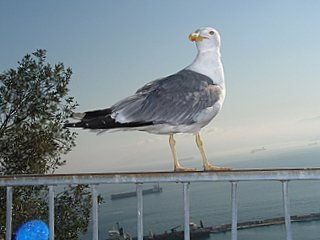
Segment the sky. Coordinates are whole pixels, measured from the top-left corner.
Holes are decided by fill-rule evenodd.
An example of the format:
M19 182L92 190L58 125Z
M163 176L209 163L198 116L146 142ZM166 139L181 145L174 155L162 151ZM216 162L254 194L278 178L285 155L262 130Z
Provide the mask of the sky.
M252 0L232 1L214 0L200 1L164 0L160 1L140 0L109 1L105 0L87 1L82 0L58 1L44 1L0 0L0 71L17 66L17 62L26 54L41 48L46 49L49 62L54 63L59 61L72 68L74 74L70 84L70 95L74 96L79 104L77 111L84 111L108 107L123 98L132 94L143 85L152 80L175 73L191 63L196 54L196 48L188 39L189 34L202 26L210 26L216 28L220 33L222 41L222 60L224 65L227 93L224 105L220 113L202 132L203 139L208 157L220 165L224 165L222 159L237 152L250 152L250 149L265 146L271 147L313 143L320 143L320 110L319 106L320 46L320 2L315 0L256 1ZM172 162L167 137L138 132L128 132L106 133L98 136L92 132L77 130L79 134L76 147L65 158L68 164L59 171L66 172L98 172L139 169L172 169ZM192 135L177 136L177 151L184 165L188 165L191 159L201 161Z

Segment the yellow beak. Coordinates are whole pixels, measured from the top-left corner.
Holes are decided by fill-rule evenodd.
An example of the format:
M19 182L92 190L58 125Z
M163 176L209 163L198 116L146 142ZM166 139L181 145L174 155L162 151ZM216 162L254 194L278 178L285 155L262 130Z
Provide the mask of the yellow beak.
M189 36L189 40L193 42L196 42L201 41L205 38L199 35L201 34L197 33L191 33Z

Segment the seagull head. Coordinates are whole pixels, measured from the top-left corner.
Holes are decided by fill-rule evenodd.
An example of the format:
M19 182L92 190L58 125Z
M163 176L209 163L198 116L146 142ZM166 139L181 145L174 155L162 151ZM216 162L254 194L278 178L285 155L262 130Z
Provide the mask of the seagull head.
M189 40L193 42L196 42L196 45L199 51L202 52L213 50L219 50L220 46L220 37L219 33L216 29L209 27L202 27L197 30L189 35Z

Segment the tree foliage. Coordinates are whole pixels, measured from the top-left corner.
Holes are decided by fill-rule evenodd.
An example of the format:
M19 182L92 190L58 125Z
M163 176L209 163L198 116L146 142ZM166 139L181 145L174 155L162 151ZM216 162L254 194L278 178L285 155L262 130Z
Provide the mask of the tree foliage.
M72 73L71 68L65 68L61 62L53 66L46 62L46 50L38 50L31 55L27 55L19 62L16 69L10 69L0 74L0 175L25 174L45 174L52 173L66 162L60 156L69 152L75 145L76 134L65 128L63 126L72 111L77 105L73 98L68 95L68 86ZM87 231L91 205L91 197L88 186L79 185L75 187L71 186L59 190L55 198L55 221L57 226L55 235L55 239L78 239L79 233ZM31 186L29 187L15 187L13 193L13 227L14 233L19 226L27 220L38 219L48 222L48 192L45 186ZM0 204L0 239L4 239L5 227L5 204ZM1 188L0 193L0 202L5 203L5 189Z
M65 69L62 63L57 64L53 67L49 64L45 62L47 53L43 50L38 50L32 55L26 55L19 64L18 69L11 69L0 75L0 172L3 174L26 174L35 173L42 174L52 172L65 163L61 159L61 153L66 154L75 144L75 133L63 128L63 124L76 106L73 98L68 96L68 90L67 86L70 80L72 73L70 68Z

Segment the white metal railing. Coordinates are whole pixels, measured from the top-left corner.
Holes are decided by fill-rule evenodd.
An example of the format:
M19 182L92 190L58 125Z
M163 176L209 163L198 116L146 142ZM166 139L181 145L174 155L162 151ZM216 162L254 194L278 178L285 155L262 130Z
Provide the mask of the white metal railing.
M33 175L0 176L0 187L6 187L6 240L11 240L12 232L12 188L19 186L44 185L48 186L49 191L48 200L50 240L54 240L54 186L72 184L90 184L92 193L92 240L98 240L98 196L96 186L100 184L116 184L127 183L136 184L137 198L137 230L138 240L143 240L143 198L142 191L144 183L152 183L175 182L182 183L183 187L184 211L184 240L190 240L189 222L190 216L190 202L189 198L190 184L194 182L231 182L231 200L232 216L231 239L237 240L237 226L238 196L237 192L238 182L243 181L280 181L282 185L283 202L285 218L286 236L286 240L292 240L290 213L288 190L288 182L294 180L320 180L320 168L309 168L307 169L247 169L227 171L211 172L193 171L195 172L149 172L127 173L96 173L74 174Z

